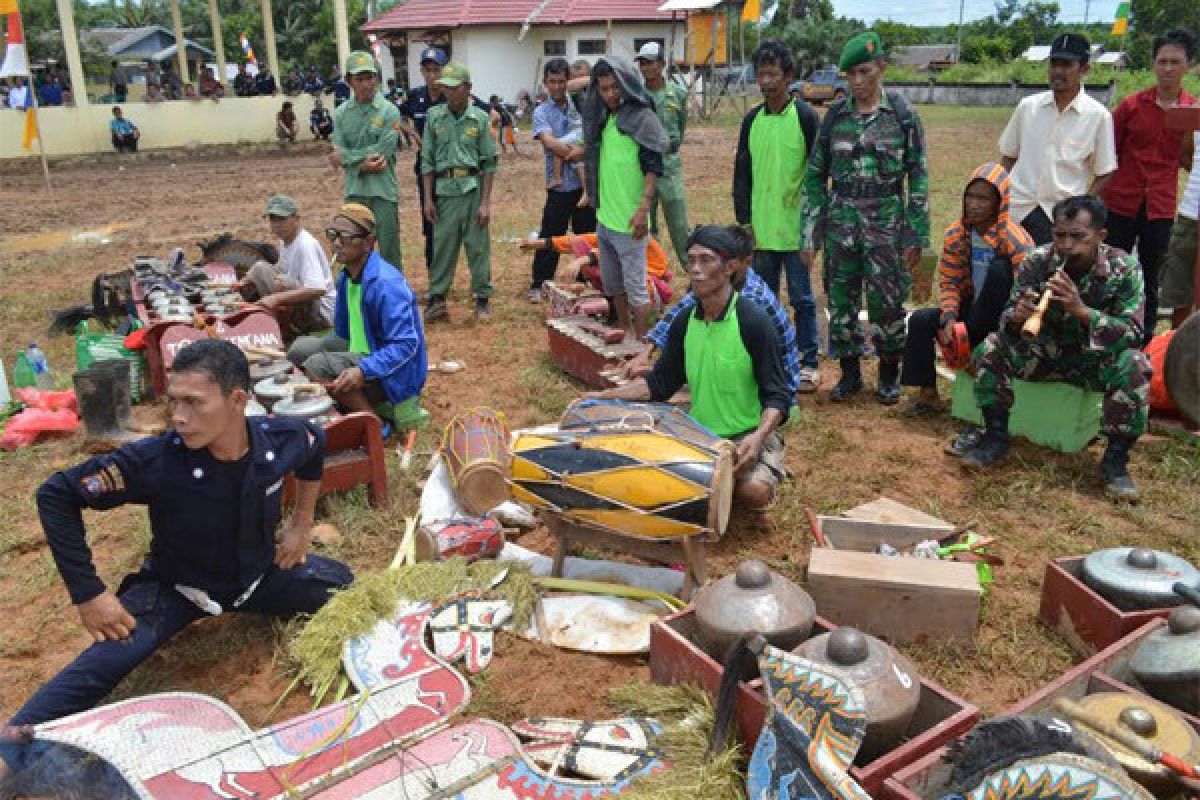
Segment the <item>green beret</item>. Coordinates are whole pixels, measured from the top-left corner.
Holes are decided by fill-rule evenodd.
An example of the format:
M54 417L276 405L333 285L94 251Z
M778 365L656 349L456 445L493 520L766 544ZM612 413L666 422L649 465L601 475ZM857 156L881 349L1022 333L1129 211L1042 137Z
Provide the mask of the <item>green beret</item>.
M845 71L857 65L876 60L884 55L882 41L877 33L873 31L865 31L851 38L844 46L840 56L839 69Z

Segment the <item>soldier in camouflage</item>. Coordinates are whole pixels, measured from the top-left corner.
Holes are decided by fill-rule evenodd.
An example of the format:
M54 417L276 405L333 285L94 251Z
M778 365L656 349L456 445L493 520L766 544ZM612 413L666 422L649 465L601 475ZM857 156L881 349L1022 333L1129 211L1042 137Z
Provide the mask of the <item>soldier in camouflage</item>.
M1109 442L1099 468L1109 496L1135 502L1139 494L1126 468L1130 449L1147 426L1150 365L1140 346L1143 335L1144 291L1141 270L1135 258L1105 244L1107 212L1100 199L1088 194L1064 199L1053 208L1053 242L1029 255L1021 264L999 331L991 334L974 352L977 369L976 395L987 427L980 442L963 456L964 467L980 469L992 466L1009 450L1008 420L1013 401L1012 380L1061 380L1088 390L1103 392L1102 429ZM1021 331L1046 290L1052 298L1036 338L1023 338Z
M840 359L842 376L830 396L835 402L850 397L863 389L859 359L866 343L857 321L865 282L872 341L880 359L877 398L888 406L900 400L899 363L904 343L905 315L903 304L911 289L911 271L919 262L922 249L929 246L928 179L924 135L920 120L898 93L884 91L881 83L886 64L879 35L869 31L851 39L843 50L839 67L847 73L851 96L831 107L823 121L806 172L806 203L802 218L806 262L811 265L817 248L824 247L824 279L830 310L830 354Z
M664 173L656 183L656 193L649 212L651 234L659 238L657 209L660 203L676 256L683 267L687 265L687 243L689 232L680 151L687 123L687 92L679 85L666 79L665 71L666 65L662 45L654 40L642 46L635 58L648 93L654 101L657 114L668 136L668 151L664 157Z

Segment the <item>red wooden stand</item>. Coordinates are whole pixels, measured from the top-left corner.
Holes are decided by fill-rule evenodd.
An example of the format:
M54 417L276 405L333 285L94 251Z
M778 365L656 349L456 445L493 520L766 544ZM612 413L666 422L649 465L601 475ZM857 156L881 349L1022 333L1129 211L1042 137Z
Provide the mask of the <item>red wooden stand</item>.
M381 421L375 414L368 412L357 412L336 418L324 426L325 452L324 470L320 485L320 496L335 491L349 490L361 484L367 484L369 500L373 508L384 508L388 502L388 482ZM295 498L296 487L294 475L286 478L284 490L284 505L290 504Z

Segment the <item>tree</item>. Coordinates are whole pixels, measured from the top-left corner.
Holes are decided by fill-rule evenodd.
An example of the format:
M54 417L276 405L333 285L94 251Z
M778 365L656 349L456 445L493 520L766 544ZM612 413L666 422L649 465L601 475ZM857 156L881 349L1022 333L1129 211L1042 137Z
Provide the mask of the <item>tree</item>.
M1133 67L1148 68L1152 62L1152 45L1154 37L1171 28L1183 27L1188 28L1195 32L1200 31L1200 5L1194 0L1140 0L1131 8L1131 21L1128 50Z
M968 63L1003 62L1008 60L1011 56L1012 46L1011 40L1003 35L992 36L980 35L972 35L964 37L962 53L960 60Z
M910 25L890 20L877 20L871 27L882 39L885 48L889 53L894 48L921 44L923 38L920 29Z
M764 39L769 34L782 40L791 49L797 65L796 72L797 77L806 76L813 70L836 62L842 48L847 40L866 26L862 21L841 17L812 22L793 21L783 28L764 32Z

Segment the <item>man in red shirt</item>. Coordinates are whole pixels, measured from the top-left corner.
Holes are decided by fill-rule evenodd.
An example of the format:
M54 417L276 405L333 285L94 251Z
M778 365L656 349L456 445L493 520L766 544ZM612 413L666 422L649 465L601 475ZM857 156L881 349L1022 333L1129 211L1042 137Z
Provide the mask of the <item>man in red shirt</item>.
M1144 276L1145 294L1145 343L1153 337L1157 319L1159 270L1168 242L1177 203L1178 171L1182 166L1183 133L1165 130L1165 109L1172 106L1193 105L1197 100L1182 89L1182 80L1195 61L1197 40L1187 29L1172 29L1158 36L1153 43L1155 86L1127 97L1112 115L1119 168L1105 190L1103 198L1109 211L1107 244L1131 253L1136 245Z

